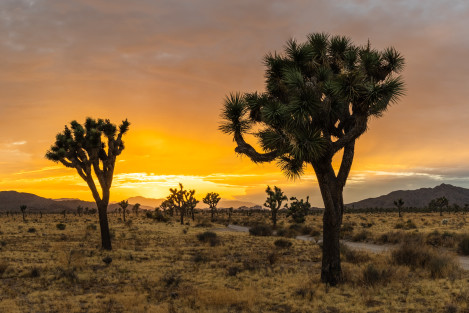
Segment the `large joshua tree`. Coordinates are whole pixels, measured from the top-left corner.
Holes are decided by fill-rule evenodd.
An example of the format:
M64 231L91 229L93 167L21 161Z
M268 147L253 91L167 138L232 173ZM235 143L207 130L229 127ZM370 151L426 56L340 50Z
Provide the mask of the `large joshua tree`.
M116 159L122 152L124 148L124 144L122 140L123 135L128 131L130 123L125 119L118 128L108 120L87 118L83 126L76 121L72 121L70 127L66 126L63 132L57 134L55 143L51 147L46 154L46 158L55 162L60 162L66 167L76 169L79 175L88 185L97 204L99 217L102 244L102 248L108 250L112 249L107 213L110 195L110 190L112 182ZM95 176L101 188L100 194L93 178Z
M316 174L325 208L323 219L323 231L324 235L321 280L333 286L342 280L339 246L339 234L344 209L343 192L353 161L356 140L367 130L367 124L372 117L380 117L386 110L390 103L395 103L404 92L404 84L398 73L402 71L404 66L404 58L393 47L379 51L371 48L369 43L364 46L355 46L349 38L321 33L309 34L307 42L301 43L290 39L286 44L284 53L266 54L264 61L266 68L266 91L260 93L230 94L225 100L222 116L224 121L220 128L223 132L233 135L237 153L246 155L256 163L276 161L285 174L292 178L302 176L307 165L311 165ZM247 142L245 137L247 133L254 134L258 139L263 151L259 152ZM337 154L342 158L337 172L332 165L333 156Z

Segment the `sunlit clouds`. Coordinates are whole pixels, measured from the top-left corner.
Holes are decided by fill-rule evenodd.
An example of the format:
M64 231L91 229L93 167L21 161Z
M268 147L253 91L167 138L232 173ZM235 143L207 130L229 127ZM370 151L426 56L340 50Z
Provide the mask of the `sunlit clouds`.
M382 118L371 120L368 131L357 142L354 164L344 194L346 203L400 189L431 187L444 182L469 188L469 122L469 63L466 59L469 54L469 4L465 1L380 1L376 0L336 1L198 1L123 1L86 0L74 1L50 0L1 0L0 7L0 190L16 190L53 198L79 198L91 200L91 193L75 171L46 160L44 154L64 126L74 119L84 123L86 116L108 118L116 124L127 117L131 123L129 132L124 139L126 148L118 159L111 194L112 202L133 196L161 198L180 182L201 196L210 191L220 192L223 198L263 202L267 184L280 186L289 196L310 197L314 205L321 205L321 199L313 170L309 167L302 179L288 180L274 164L257 165L235 154L233 139L218 132L223 97L231 92L263 91L264 76L262 60L265 53L281 50L291 36L302 42L308 33L322 31L350 36L356 44L366 44L369 39L372 46L381 49L392 45L406 57L406 67L403 75L407 89L406 96L386 112Z

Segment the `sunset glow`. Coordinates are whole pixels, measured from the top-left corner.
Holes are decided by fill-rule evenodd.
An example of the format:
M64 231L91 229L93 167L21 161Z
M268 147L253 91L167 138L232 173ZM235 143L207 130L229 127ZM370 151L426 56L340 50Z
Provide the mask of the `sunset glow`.
M237 91L246 92L264 89L263 57L267 52L281 51L286 40L293 37L303 42L309 32L324 32L349 36L357 44L366 44L368 39L378 50L392 45L406 58L406 68L403 74L407 91L405 96L379 119L372 119L367 132L357 141L354 163L344 194L346 203L400 189L413 189L447 183L469 188L469 87L469 36L469 4L463 1L325 1L203 1L195 5L191 1L5 0L0 3L0 176L0 189L27 192L50 198L74 198L93 200L88 187L75 171L45 159L44 155L59 131L72 120L83 122L87 116L108 118L115 123L127 118L132 124L124 139L126 148L118 158L111 194L111 202L134 196L162 198L180 182L187 188L196 189L198 199L211 191L219 192L223 199L235 199L260 203L264 200L266 185L279 185L288 196L311 197L313 205L322 206L314 171L310 167L301 179L293 181L286 178L275 164L257 165L235 154L232 138L219 132L220 112L225 95Z

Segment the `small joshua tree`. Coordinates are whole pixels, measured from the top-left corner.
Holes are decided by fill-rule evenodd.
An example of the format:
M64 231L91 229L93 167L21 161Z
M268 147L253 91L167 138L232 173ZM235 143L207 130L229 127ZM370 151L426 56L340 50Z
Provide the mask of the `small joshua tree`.
M83 213L84 209L82 206L77 206L77 210L76 211L79 217L80 215L80 218Z
M443 208L448 206L449 203L446 197L443 196L432 200L431 201L429 204L429 207L438 209L440 213L440 216L443 216Z
M287 218L291 216L292 220L296 223L303 223L305 222L305 218L311 208L311 204L309 202L309 196L308 196L305 202L303 199L299 200L295 197L291 197L290 199L291 201L290 206L286 205L285 206L288 210L287 214Z
M195 191L196 190L188 190L184 195L184 203L187 212L190 212L192 220L194 221L195 219L195 213L194 215L196 205L199 201L194 197Z
M25 215L25 214L27 207L26 205L21 205L20 207L21 213L22 211L23 222L26 222Z
M398 216L401 217L402 217L401 214L401 210L404 204L404 202L401 198L399 199L394 201L394 205L398 208Z
M174 214L174 210L175 210L174 204L171 200L167 199L166 198L161 204L159 208L161 208L165 214L167 213L171 216L175 215Z
M127 208L129 204L127 200L122 200L122 201L118 203L121 208L122 208L123 220L125 223L126 219L126 214Z
M202 201L206 204L208 204L211 211L211 221L214 222L214 215L216 212L218 203L221 199L218 193L214 192L209 192L203 199Z
M281 207L282 203L284 200L288 200L287 196L281 191L281 189L276 186L274 186L274 190L271 189L270 186L267 186L266 192L268 196L265 203L263 204L271 210L271 216L274 229L276 227L277 219L277 213L278 211Z
M140 209L140 207L141 205L139 203L135 203L132 209L133 213L134 212L137 217Z
M193 210L198 202L194 196L196 190L185 190L180 182L179 185L179 189L175 188L171 188L170 191L171 194L167 197L167 201L169 201L169 206L173 207L179 211L180 215L180 222L182 226L184 223L184 216L188 213L186 212L192 211L192 217L194 218L193 214Z
M98 210L101 234L102 248L108 250L112 249L107 213L107 209L110 197L110 190L112 183L116 159L122 152L124 148L124 144L122 140L123 135L128 131L130 123L125 119L118 128L108 120L87 118L83 126L76 121L72 121L69 128L67 125L62 133L57 134L55 143L51 147L46 154L46 158L55 162L59 162L69 168L74 168L82 179L87 183L97 204ZM94 180L93 175L95 176L101 188L100 194Z

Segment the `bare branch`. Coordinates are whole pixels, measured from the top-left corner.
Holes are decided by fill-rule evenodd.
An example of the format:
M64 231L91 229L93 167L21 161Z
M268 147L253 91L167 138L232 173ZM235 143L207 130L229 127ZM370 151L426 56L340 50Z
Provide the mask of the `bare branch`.
M266 153L258 153L250 144L246 143L246 142L243 137L240 133L235 133L234 138L238 146L235 148L235 152L242 154L244 154L250 158L253 162L257 163L270 162L272 161L279 156L279 154L277 150Z

